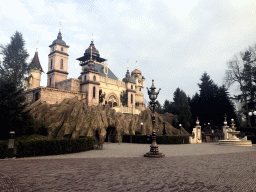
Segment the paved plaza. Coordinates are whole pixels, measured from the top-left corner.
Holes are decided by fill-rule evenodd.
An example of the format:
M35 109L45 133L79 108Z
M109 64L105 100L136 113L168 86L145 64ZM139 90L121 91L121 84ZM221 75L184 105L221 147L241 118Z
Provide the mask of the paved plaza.
M165 154L165 158L147 158L142 156L150 150L150 144L145 144L113 143L107 144L105 143L102 150L93 150L79 153L51 156L8 159L4 159L0 160L0 191L48 191L94 191L98 192L103 191L187 191L244 191L256 191L256 144L251 147L219 146L218 143L189 144L171 145L163 145L159 144L159 151Z

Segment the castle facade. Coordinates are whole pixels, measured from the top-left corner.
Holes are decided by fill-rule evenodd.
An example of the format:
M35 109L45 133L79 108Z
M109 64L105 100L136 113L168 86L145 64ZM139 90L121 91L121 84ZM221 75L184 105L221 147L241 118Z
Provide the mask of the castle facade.
M38 56L38 51L36 50L33 60L29 66L30 68L29 76L25 79L26 95L26 102L31 104L38 100L51 104L59 103L65 100L63 99L76 97L80 100L84 100L89 105L95 105L104 104L114 108L117 112L126 113L139 114L145 107L142 90L144 86L145 79L137 68L130 73L128 68L124 78L120 81L108 67L107 59L101 57L92 40L82 57L77 58L81 67L81 72L78 78L68 78L68 57L69 59L68 50L69 46L63 41L61 32L59 31L56 41L55 39L50 46L50 52L48 56L47 88L40 86L41 77L41 73L44 72L40 64ZM125 95L126 99L125 102L121 102Z

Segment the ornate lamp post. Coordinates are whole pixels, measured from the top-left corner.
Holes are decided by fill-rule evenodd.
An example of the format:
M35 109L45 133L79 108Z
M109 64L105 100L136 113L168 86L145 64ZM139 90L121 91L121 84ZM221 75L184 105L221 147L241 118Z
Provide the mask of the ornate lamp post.
M155 92L156 87L154 87L154 80L152 80L152 85L150 89L150 90L147 88L150 101L150 110L152 111L152 115L151 116L153 128L152 129L152 144L150 146L150 152L149 152L145 154L144 153L144 157L164 157L165 155L161 153L158 152L158 146L156 142L156 137L155 120L155 116L156 102L157 96L159 93L161 89L160 88L158 92Z
M141 122L141 134L142 136L143 128L143 122Z

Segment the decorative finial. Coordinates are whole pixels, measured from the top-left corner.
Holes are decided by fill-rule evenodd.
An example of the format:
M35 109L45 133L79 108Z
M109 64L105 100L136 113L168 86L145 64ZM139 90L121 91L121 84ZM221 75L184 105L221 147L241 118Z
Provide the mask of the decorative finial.
M129 60L127 60L127 70L129 70Z
M227 125L227 115L225 114L224 126L225 125Z
M36 46L36 52L38 52L38 39L36 42L37 45Z
M59 22L59 32L61 32L61 22Z
M197 116L197 119L196 124L199 125L199 120Z

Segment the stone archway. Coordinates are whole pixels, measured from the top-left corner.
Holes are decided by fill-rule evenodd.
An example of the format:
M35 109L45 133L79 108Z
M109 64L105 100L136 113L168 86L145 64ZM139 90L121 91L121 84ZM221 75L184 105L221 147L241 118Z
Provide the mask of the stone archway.
M118 136L117 131L115 127L109 126L106 131L107 132L106 135L105 142L111 142L115 143L118 142Z
M106 102L110 107L114 107L118 106L118 97L113 93L111 93L108 98L107 100L106 98Z

